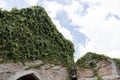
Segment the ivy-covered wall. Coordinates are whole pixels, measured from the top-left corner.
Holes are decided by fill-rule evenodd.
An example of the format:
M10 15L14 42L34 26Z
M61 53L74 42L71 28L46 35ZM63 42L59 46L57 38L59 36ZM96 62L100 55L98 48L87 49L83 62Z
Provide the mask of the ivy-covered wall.
M96 78L98 80L108 80L107 77L112 80L115 80L120 78L119 72L120 70L120 64L119 66L120 62L120 59L113 59L108 57L104 55L98 54L91 52L87 52L89 53L86 53L83 57L79 58L77 62L76 61L76 66L77 66L79 78L83 77L81 76L82 74L84 78Z
M97 66L95 64L100 61L103 60L108 61L109 58L110 60L110 58L104 55L97 54L92 52L89 52L87 53L82 57L77 60L76 65L80 68L92 68Z
M1 62L7 62L9 61L20 62L18 61L22 62L36 60L41 60L45 62L57 64L60 64L64 66L69 66L73 61L74 46L72 42L68 40L66 40L63 36L56 28L56 26L55 26L46 12L45 9L40 6L32 6L32 7L20 9L14 8L11 11L3 10L1 8L0 13L0 58L2 59Z

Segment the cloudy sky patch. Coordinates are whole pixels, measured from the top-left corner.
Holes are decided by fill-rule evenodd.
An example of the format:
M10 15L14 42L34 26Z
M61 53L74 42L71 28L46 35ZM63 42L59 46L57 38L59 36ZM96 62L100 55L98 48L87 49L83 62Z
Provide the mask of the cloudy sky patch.
M2 0L0 0L0 7L2 8L6 8L7 4L6 1Z

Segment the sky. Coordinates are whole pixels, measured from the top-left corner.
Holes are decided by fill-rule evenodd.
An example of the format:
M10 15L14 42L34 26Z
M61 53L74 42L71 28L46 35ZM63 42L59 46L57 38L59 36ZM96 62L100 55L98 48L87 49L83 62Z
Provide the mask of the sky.
M11 8L16 7L19 9L31 6L39 5L43 7L44 7L48 14L49 15L59 31L61 32L66 39L71 40L74 44L75 52L75 56L74 54L75 60L76 60L84 55L88 52L94 52L99 54L103 54L112 58L120 58L120 8L120 0L13 0L0 0L0 7L4 9L11 10Z

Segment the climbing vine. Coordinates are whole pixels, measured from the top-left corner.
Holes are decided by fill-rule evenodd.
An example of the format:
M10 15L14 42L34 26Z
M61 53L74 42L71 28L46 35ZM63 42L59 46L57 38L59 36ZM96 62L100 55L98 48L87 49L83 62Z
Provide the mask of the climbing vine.
M94 77L97 77L98 80L102 80L104 79L100 76L99 76L98 72L97 63L98 62L102 60L104 60L108 61L109 58L110 60L110 58L104 55L100 55L92 52L87 52L89 53L85 53L87 54L85 55L79 59L76 63L77 67L83 69L92 69L94 74Z
M108 57L104 55L97 54L92 52L87 52L89 53L85 53L87 54L85 55L79 59L78 60L76 63L77 66L81 68L91 68L91 69L95 66L94 63L96 63L102 60L104 60L108 61L109 57ZM92 63L94 64L91 64ZM92 65L92 66L91 67L91 65Z
M39 6L32 6L32 7L20 9L14 8L10 11L8 11L0 9L0 58L4 59L3 60L3 62L11 61L20 62L18 61L22 62L36 60L40 60L51 63L57 64L61 64L65 66L69 66L67 65L74 61L73 60L74 47L72 42L68 40L65 39L61 33L57 30L55 25L53 23L44 9L45 8L43 8ZM71 62L68 61L71 60Z

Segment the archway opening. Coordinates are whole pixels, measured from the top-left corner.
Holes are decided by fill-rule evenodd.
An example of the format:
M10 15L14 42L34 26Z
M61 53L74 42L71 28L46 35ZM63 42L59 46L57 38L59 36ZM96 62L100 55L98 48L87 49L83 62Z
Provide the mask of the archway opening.
M40 80L33 74L27 74L29 75L25 75L17 79L18 80Z

